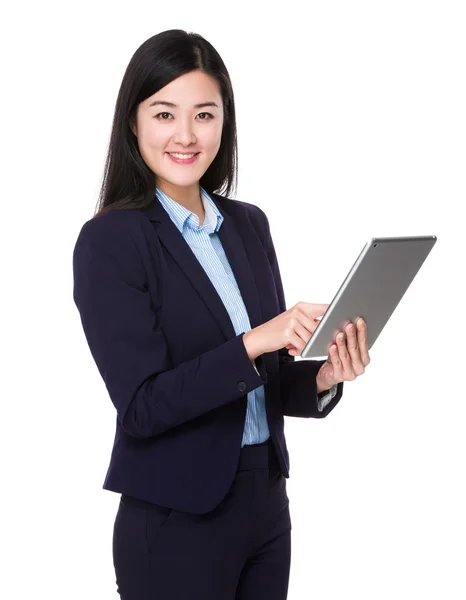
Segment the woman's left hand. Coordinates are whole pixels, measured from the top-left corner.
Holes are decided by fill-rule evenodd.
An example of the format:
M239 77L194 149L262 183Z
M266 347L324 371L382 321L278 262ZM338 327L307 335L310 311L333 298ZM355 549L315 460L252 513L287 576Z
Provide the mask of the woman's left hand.
M318 389L323 391L329 389L336 384L345 381L352 381L365 372L365 368L370 362L367 340L367 326L364 319L360 318L356 321L356 325L350 322L345 328L346 334L346 340L344 333L340 331L336 337L336 344L333 342L329 349L329 355L326 362L322 365L318 372L316 379Z

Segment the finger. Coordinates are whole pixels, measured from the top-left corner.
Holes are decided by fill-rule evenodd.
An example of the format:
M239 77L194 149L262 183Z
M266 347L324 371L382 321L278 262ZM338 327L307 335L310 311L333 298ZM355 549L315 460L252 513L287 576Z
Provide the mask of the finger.
M289 353L292 354L294 349L297 353L301 353L308 341L311 335L300 323L297 318L291 318L288 323L287 329L285 330L285 334L287 343L286 347L289 349Z
M298 353L298 349L296 348L295 344L290 342L284 347L288 350L289 354L295 355Z
M370 362L368 347L367 332L367 325L363 319L359 318L356 322L358 332L357 334L361 357L362 364L366 367Z
M349 323L345 328L346 333L347 337L346 344L347 348L352 364L353 370L356 376L362 375L364 373L365 369L362 361L361 354L358 342L357 331L355 326L353 323Z
M287 344L285 347L289 354L295 356L296 356L299 354L297 350L293 344Z
M305 347L311 336L312 335L307 328L306 328L298 322L296 322L294 329L294 330L296 334L299 338L300 342L302 345L301 352L304 347Z
M290 333L290 337L289 337L291 344L295 347L298 354L300 354L306 345L307 344L301 336L297 334L295 330Z
M299 324L304 327L308 330L307 339L305 336L306 343L310 336L309 334L313 334L317 327L319 323L312 318L313 317L309 318L305 313L298 310L294 315L296 320L295 327Z
M300 352L294 348L294 349L288 351L288 354L292 356L300 356L301 354L301 352Z
M314 319L317 317L321 316L325 313L329 306L329 304L315 304L300 302L295 306L309 317L309 318Z
M343 369L339 355L337 345L334 343L332 343L329 349L329 355L328 359L332 365L333 369L333 378L335 381L342 382L344 379Z
M344 332L339 332L336 337L337 347L339 356L343 369L344 379L351 381L355 379L356 375L353 368L352 361L347 348L345 336Z

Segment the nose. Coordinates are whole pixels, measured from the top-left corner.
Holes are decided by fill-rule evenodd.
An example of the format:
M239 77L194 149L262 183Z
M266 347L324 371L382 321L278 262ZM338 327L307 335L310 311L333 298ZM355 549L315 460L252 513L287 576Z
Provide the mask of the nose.
M178 121L177 126L174 137L174 142L186 146L196 143L196 137L193 130L193 124L190 118L184 118L186 119L179 118Z

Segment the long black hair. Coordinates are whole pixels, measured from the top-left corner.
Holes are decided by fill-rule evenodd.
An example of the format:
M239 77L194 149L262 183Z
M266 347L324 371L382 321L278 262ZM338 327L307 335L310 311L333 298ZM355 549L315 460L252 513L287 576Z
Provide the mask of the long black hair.
M237 136L234 97L230 76L221 57L212 45L199 34L174 29L162 32L146 40L134 53L124 74L116 102L112 128L97 207L95 215L114 209L143 208L153 201L155 193L155 175L140 155L136 137L130 127L135 123L138 105L178 77L194 70L200 70L216 79L220 88L224 110L224 119L220 146L216 156L200 181L200 185L209 193L217 192L228 196L237 187Z

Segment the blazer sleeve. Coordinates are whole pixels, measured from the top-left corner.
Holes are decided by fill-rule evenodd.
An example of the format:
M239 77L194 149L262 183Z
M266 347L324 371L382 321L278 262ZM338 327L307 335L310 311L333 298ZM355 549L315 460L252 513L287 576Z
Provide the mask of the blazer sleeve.
M333 399L321 410L319 410L317 392L316 376L324 360L301 359L295 362L295 357L289 354L287 348L283 348L278 351L279 358L280 387L284 416L290 416L308 418L324 418L333 410L343 395L343 383L338 383L337 392ZM268 219L264 212L257 207L262 216L265 246L275 282L277 293L280 313L287 310L285 302L284 292L276 253L272 239Z
M143 261L128 224L135 221L128 211L113 211L85 222L80 232L73 252L74 301L79 311L84 332L91 352L117 412L118 420L126 433L139 439L156 436L221 406L239 399L267 381L255 369L247 354L241 334L191 360L184 362L173 368L169 358L169 349L150 295Z

